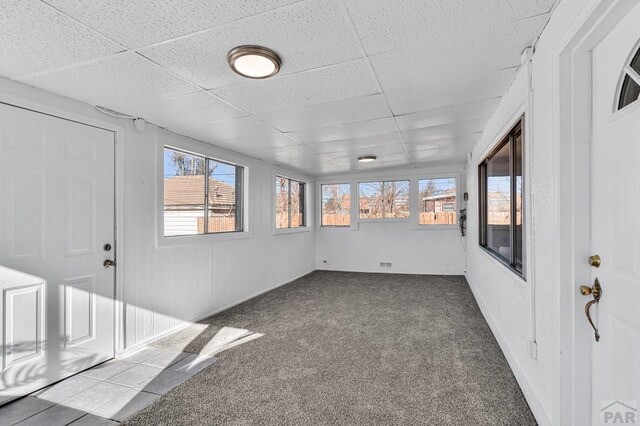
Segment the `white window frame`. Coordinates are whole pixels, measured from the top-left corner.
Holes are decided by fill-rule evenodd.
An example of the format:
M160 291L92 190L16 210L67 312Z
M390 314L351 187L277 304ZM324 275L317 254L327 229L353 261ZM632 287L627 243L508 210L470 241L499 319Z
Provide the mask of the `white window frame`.
M243 158L233 153L222 150L212 145L177 137L174 139L162 134L156 142L156 173L157 178L156 193L156 247L167 247L211 241L223 241L252 238L252 233L249 221L249 211L250 207L249 198L250 167L245 163ZM229 164L243 167L242 197L243 207L242 215L243 225L243 231L175 236L164 236L164 148L173 149L198 156L208 158Z
M416 189L415 193L417 210L415 223L416 229L460 229L460 214L461 204L460 197L461 193L460 186L461 178L460 173L451 173L445 174L433 174L420 175L416 180ZM420 213L420 193L419 184L421 180L452 179L452 177L455 181L455 191L456 197L454 205L454 211L456 214L456 224L421 224L419 215Z
M324 228L336 228L349 229L352 225L353 220L352 213L352 206L353 202L352 193L352 183L347 179L341 181L328 183L326 182L319 183L317 187L318 193L318 199L319 207L318 214L319 222L318 226ZM348 185L349 187L350 204L349 215L349 225L325 225L322 223L323 215L323 199L322 186L330 186L332 185Z
M272 174L271 185L272 202L271 211L271 217L272 231L273 235L281 235L305 232L310 232L312 228L310 225L312 218L309 207L312 199L311 194L313 191L313 186L309 181L309 179L291 172L277 169L274 169ZM305 184L304 199L304 210L303 214L304 226L292 228L276 228L276 186L275 182L277 177L285 178Z
M415 215L415 213L412 208L412 188L414 187L414 183L410 178L402 177L380 177L382 178L366 179L358 179L357 184L357 209L358 221L362 223L373 222L389 223L398 222L411 222ZM400 181L407 181L409 184L408 194L409 198L409 217L406 218L398 217L370 218L364 218L360 217L360 197L361 199L360 188L360 184L374 183L399 182Z
M324 180L318 180L315 187L318 194L318 202L315 209L317 219L315 225L317 230L321 230L325 232L342 232L346 230L357 231L360 227L360 223L366 224L383 223L407 223L409 230L429 231L446 230L459 232L460 228L459 221L459 212L462 205L463 183L462 177L463 165L444 168L437 168L432 172L417 172L410 174L394 174L387 171L379 174L347 175L337 176ZM402 218L361 219L359 213L359 183L386 181L397 181L399 180L409 180L409 188L410 218ZM451 225L419 225L419 194L418 181L425 179L435 179L438 178L456 178L456 200L457 224ZM349 182L352 199L350 212L351 216L349 227L331 226L322 226L321 221L322 208L321 203L321 185L334 184L344 184ZM354 202L353 194L358 194Z

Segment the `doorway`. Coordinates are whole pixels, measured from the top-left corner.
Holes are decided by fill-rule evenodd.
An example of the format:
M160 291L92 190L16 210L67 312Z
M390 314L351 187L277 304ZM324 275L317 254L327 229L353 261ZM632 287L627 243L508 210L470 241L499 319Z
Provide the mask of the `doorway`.
M0 405L114 357L115 318L114 314L116 245L115 240L115 135L112 131L5 104L0 104L0 237L0 285L3 296L0 305L0 324L3 337L1 354Z
M640 175L638 168L640 161L640 60L640 6L636 6L593 50L592 59L593 91L592 95L593 133L591 152L591 251L592 255L590 284L582 287L586 302L591 304L585 308L585 316L593 321L591 344L592 369L591 400L593 425L620 423L637 424L640 399L640 294Z

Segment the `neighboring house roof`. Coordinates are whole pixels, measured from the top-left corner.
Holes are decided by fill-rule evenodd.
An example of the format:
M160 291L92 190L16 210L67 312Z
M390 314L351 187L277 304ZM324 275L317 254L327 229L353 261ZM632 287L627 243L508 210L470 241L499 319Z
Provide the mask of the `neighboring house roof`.
M436 194L425 196L424 195L422 199L425 201L436 200L440 199L455 198L456 194L456 191L454 187L443 192Z
M164 203L165 207L184 208L190 206L203 206L204 188L205 178L201 175L189 175L185 176L168 177L164 179ZM209 183L210 205L222 205L229 206L235 204L235 188L229 184L210 178Z

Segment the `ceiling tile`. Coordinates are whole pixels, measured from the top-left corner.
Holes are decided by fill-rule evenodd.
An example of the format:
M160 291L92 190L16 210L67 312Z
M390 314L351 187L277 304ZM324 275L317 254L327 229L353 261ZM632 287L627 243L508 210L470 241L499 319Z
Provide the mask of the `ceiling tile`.
M124 50L124 47L95 32L40 1L7 0L0 3L0 58L0 75L11 78L86 61L105 56Z
M461 122L429 127L411 130L402 132L402 137L407 144L420 142L444 140L452 138L456 138L462 136L482 132L486 123L484 120L471 120L473 121Z
M244 84L211 90L217 95L242 109L259 115L265 112L289 109L365 96L379 93L375 77L366 58L337 65L300 73L282 76L266 80L248 80Z
M238 117L247 116L248 114L217 98L207 91L199 91L199 92L171 97L143 103L136 108L137 114L150 122L170 128L185 126L192 123L201 122L221 121Z
M405 89L385 93L394 114L400 115L434 108L460 104L464 104L502 96L515 76L517 68L494 72L482 77L475 76L462 81L451 81L446 84L442 82L425 85L419 88Z
M529 0L525 1L499 0L474 1L462 0L405 0L401 2L392 2L385 0L346 0L346 4L365 49L368 55L395 50L401 46L411 48L418 46L422 49L426 46L446 45L450 39L465 34L480 33L501 24L549 12L555 0Z
M384 91L395 91L407 88L419 88L423 86L442 85L450 85L475 79L482 79L493 71L520 66L521 52L531 44L535 36L539 35L547 22L549 15L543 15L513 24L504 25L489 32L464 36L453 37L445 44L441 44L431 49L398 50L371 57L371 62Z
M269 135L257 136L235 139L228 139L216 141L216 145L233 150L251 155L255 149L274 148L285 148L300 145L297 142L286 136L278 133Z
M399 129L403 131L452 123L457 122L475 120L483 120L487 121L495 110L499 102L499 98L492 98L486 100L465 104L436 108L405 115L400 115L395 118Z
M128 114L137 115L140 104L154 100L194 92L198 89L194 86L173 75L131 51L106 58L65 69L26 78L18 78L19 81L95 105L99 105L114 109Z
M92 0L45 0L50 4L106 35L130 48L135 48L174 38L264 12L295 1L295 0L183 0L178 1L152 0L137 1L123 0L98 1Z
M408 151L419 151L432 149L436 147L456 146L465 147L471 146L479 140L481 133L477 132L454 136L455 137L435 138L425 138L421 140L417 138L405 143Z
M206 142L217 143L227 140L245 138L257 136L269 136L278 132L263 122L252 116L238 118L222 121L194 123L189 125L181 126L176 126L171 130Z
M245 82L248 80L231 71L227 62L227 55L230 50L240 45L257 44L269 47L279 54L282 60L280 75L285 75L344 62L363 57L357 37L339 0L315 0L296 4L216 28L187 37L141 50L142 54L178 74L206 89L217 88Z
M287 132L318 128L379 119L392 116L391 111L383 94L378 94L357 98L286 110L282 111L266 112L260 114L260 118L269 123L281 131Z
M276 164L286 165L304 172L310 169L320 169L324 163L331 162L326 157L318 153L311 148L304 145L298 145L286 148L278 148L252 149L252 155Z
M333 141L329 142L315 143L309 145L319 152L327 154L331 154L343 152L353 148L358 148L385 147L402 144L402 140L397 132L387 134L355 139L346 139Z
M398 132L393 118L384 118L376 120L322 128L318 129L311 129L298 132L291 132L287 134L300 142L305 143L314 143L331 141L335 140L352 139L391 133Z
M328 156L335 159L340 162L348 162L357 161L358 157L364 155L373 155L379 158L384 158L390 155L408 155L404 145L401 143L399 144L392 144L385 146L380 146L367 148L354 146L349 147L349 148L338 153L327 153ZM438 147L434 147L436 150Z

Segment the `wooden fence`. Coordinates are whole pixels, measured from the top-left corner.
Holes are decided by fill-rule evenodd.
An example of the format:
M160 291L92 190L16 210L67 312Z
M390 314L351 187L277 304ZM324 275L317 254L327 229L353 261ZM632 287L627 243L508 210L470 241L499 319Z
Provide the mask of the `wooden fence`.
M350 226L350 214L322 214L322 226Z
M223 216L210 216L208 219L208 223L209 233L220 232L228 232L235 231L236 222L233 216L229 217ZM198 234L202 234L204 230L204 217L197 217L197 224Z
M288 228L288 214L276 214L276 228ZM291 218L291 228L299 227L302 223L302 214L298 213L299 214L293 214Z
M434 224L443 225L456 224L456 220L457 216L456 212L437 212L439 213L431 212L424 212L420 213L420 217L419 224Z
M493 225L510 225L510 218L511 214L508 212L496 211L498 212L488 212L488 224ZM522 223L522 214L519 210L516 214L516 220L518 225Z

